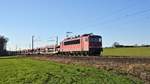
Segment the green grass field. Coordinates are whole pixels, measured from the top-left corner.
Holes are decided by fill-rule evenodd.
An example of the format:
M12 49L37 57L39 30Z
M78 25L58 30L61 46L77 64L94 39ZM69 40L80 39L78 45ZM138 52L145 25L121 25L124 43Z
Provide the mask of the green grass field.
M83 67L83 66L68 64L70 65L64 64L63 64L47 61L43 61L35 60L27 58L6 57L5 57L1 58L0 59L0 84L142 84L142 81L136 79L130 78L126 76L118 75L117 74L108 72L103 70L99 70L95 68L89 67Z
M104 48L103 55L105 56L109 55L120 56L150 56L150 48Z

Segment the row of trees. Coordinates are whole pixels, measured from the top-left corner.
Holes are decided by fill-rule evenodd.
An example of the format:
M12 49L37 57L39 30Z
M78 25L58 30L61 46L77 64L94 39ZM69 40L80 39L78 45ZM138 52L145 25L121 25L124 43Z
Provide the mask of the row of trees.
M0 35L0 55L5 55L7 53L6 50L6 45L8 41L8 38L5 37Z
M146 44L138 45L139 44L131 45L122 45L118 42L114 42L112 46L113 47L117 48L126 47L150 47L150 45L144 45Z

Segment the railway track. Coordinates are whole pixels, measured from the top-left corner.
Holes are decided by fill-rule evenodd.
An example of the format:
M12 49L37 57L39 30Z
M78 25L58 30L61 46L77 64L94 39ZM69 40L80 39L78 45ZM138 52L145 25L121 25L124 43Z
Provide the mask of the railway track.
M48 55L36 55L31 57L38 57L42 59L42 58L53 59L65 60L80 61L85 61L100 62L112 62L115 63L113 62L118 63L143 63L150 64L150 57L140 57L132 56L134 57L128 56L62 56Z

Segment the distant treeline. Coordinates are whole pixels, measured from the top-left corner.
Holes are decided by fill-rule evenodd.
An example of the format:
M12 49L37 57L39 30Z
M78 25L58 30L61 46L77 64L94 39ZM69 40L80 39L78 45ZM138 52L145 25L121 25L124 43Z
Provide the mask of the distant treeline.
M143 44L141 45L136 44L134 45L122 45L117 42L114 42L112 46L112 48L126 48L139 47L150 47L150 45Z
M118 48L122 48L125 47L123 48L134 47L150 47L150 45L139 45L141 46L133 45L115 45L117 46L112 46Z

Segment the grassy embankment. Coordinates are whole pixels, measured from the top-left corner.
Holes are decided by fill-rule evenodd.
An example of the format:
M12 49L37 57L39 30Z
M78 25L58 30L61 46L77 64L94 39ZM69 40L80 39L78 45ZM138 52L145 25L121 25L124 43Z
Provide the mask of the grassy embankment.
M108 55L113 56L150 56L150 48L104 48L103 55L106 56L110 56Z
M62 64L49 61L44 61L34 60L27 58L6 57L5 57L1 57L3 58L0 58L0 84L141 84L143 83L139 80L131 78L125 76L119 75L102 70L99 70L95 68L89 67L83 67L83 66L68 64L70 65L64 64Z

